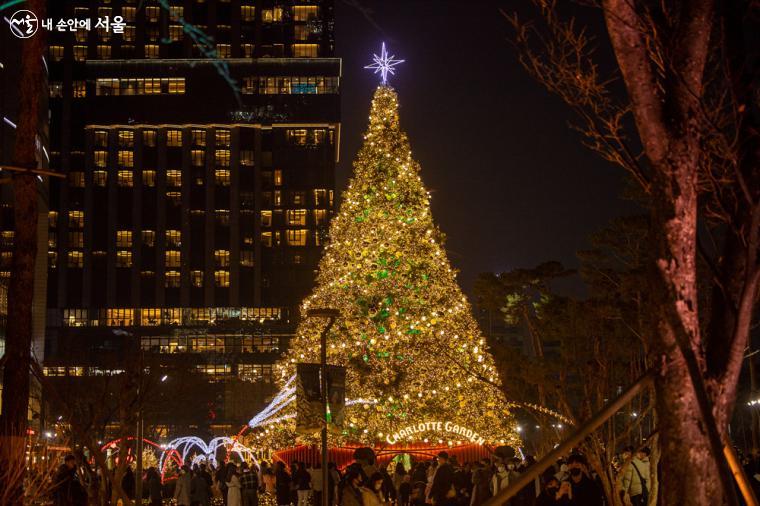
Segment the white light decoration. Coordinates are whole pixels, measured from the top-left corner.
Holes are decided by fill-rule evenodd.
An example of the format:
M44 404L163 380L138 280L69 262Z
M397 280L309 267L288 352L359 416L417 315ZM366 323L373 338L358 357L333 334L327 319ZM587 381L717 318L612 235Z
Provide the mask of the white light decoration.
M386 86L388 74L395 75L394 67L399 64L404 62L406 60L396 60L394 55L388 55L384 41L382 44L380 56L373 54L373 64L365 66L364 69L373 69L375 74L380 73L382 78L382 84Z

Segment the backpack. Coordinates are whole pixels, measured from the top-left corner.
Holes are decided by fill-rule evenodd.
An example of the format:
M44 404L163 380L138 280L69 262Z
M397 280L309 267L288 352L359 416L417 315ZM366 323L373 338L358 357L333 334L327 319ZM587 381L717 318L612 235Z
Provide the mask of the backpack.
M648 490L646 482L635 464L632 460L631 464L636 472L640 480L642 491L642 496L644 504L648 504Z

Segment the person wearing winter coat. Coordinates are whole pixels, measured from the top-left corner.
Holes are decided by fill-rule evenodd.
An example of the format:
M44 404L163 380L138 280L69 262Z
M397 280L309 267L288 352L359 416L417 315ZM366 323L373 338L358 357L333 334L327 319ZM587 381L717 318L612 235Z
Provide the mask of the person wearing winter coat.
M620 489L623 494L628 496L632 506L646 506L650 485L649 481L650 477L649 448L642 448L626 462L621 470L619 479Z
M236 466L235 464L230 463L227 468L226 478L227 494L227 506L242 506L242 489Z
M291 482L291 477L287 472L283 463L278 461L275 465L275 472L276 494L277 504L281 506L291 505L291 492L290 488Z
M191 482L192 479L189 466L183 465L181 468L181 473L176 482L174 496L177 506L191 506L191 491L192 487Z
M146 475L147 477L147 487L151 506L162 506L162 487L160 475L159 475L155 467L150 467L147 471Z
M199 469L192 474L191 485L191 496L193 504L203 506L209 506L211 501L211 489L206 478L203 471Z
M384 476L380 473L376 471L370 478L365 486L361 490L362 506L386 506L385 496L383 491L383 487L385 480Z
M77 506L86 504L87 495L77 476L76 465L76 458L72 455L67 455L64 459L64 463L59 467L53 479L53 498L55 506Z

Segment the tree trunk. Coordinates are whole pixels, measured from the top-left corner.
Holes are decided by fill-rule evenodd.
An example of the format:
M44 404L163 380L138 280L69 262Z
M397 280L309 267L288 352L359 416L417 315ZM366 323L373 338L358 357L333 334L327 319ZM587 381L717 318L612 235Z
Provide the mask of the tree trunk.
M29 382L32 338L32 313L34 286L35 260L37 249L37 180L35 174L21 172L13 175L14 241L11 276L8 291L8 315L6 331L6 359L3 374L2 412L0 430L5 437L26 435L29 392ZM36 168L36 140L40 116L39 108L43 81L42 58L44 41L41 32L23 42L19 88L20 107L15 140L13 163L17 167ZM40 19L44 17L44 2L40 0L30 0L27 7Z

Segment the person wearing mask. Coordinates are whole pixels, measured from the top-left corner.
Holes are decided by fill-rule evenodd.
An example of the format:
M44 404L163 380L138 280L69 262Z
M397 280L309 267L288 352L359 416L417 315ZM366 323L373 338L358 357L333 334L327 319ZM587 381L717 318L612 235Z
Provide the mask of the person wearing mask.
M496 464L496 472L493 474L490 491L492 496L496 495L502 490L506 489L510 481L510 471L504 462L501 461ZM509 466L514 466L510 462Z
M64 458L64 461L58 469L53 479L53 498L55 506L76 506L86 504L87 495L77 476L76 463L76 458L70 454Z
M241 466L242 468L242 473L239 478L240 480L243 503L244 506L258 506L258 493L259 485L257 472L251 470L246 462L243 462Z
M650 450L646 447L641 448L634 456L632 447L629 447L624 450L623 455L625 462L621 470L619 479L621 498L622 500L627 495L632 506L646 506L648 500L650 485L649 481L650 477L650 471L649 458Z
M284 463L278 461L275 465L276 496L278 506L286 506L291 504L291 478L286 469Z
M209 506L211 499L211 490L201 468L199 468L192 474L191 485L191 497L194 504L200 506Z
M571 454L567 461L569 480L561 483L557 496L559 504L570 506L603 506L604 502L604 495L598 483L590 477L586 458L580 454Z
M364 506L362 497L361 474L355 470L349 470L344 477L340 491L339 503L343 506Z
M227 506L242 506L242 493L241 484L236 464L230 463L227 467L226 477L227 495Z
M536 501L536 506L554 506L558 504L557 495L560 488L560 483L554 474L553 470L550 469L543 474L543 488Z
M177 506L191 506L191 493L192 487L190 469L188 465L183 465L179 476L177 479L175 486L174 496Z
M428 498L434 506L447 506L454 505L456 501L456 491L453 485L454 471L448 460L449 455L445 452L438 453L438 465L433 474L432 481L428 495Z
M146 481L150 503L151 506L162 506L162 488L160 475L159 475L155 467L151 467L147 470L146 477Z
M380 472L375 472L369 479L366 485L362 487L361 494L363 506L383 506L387 504L383 490L385 479Z

